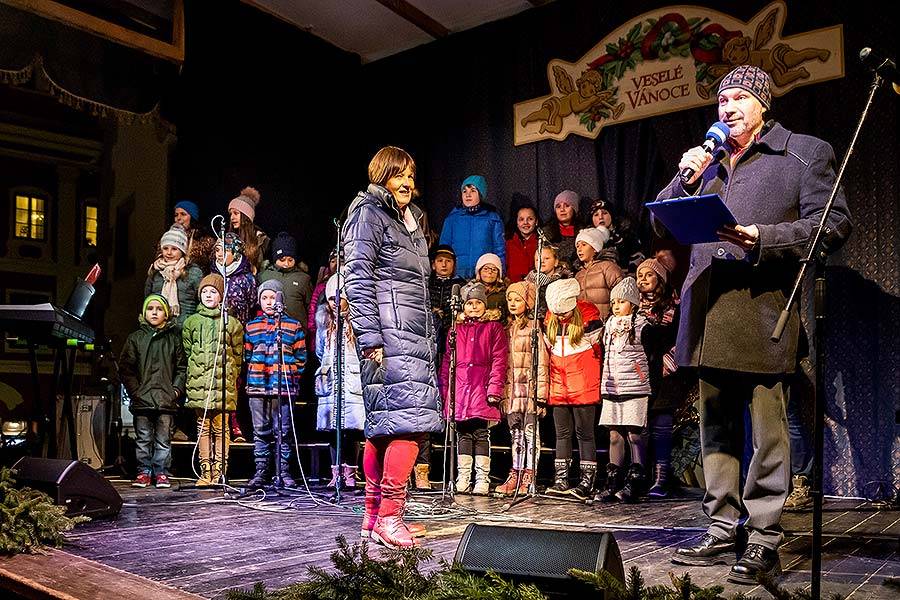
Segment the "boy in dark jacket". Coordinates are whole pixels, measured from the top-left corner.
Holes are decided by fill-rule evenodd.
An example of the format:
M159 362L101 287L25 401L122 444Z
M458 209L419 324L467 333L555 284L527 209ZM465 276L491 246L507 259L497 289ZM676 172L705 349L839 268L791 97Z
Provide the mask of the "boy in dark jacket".
M284 307L280 305L283 288L278 280L268 280L258 287L258 301L263 314L247 323L244 336L245 360L247 366L247 388L254 430L254 442L255 474L248 482L249 488L261 488L267 484L270 460L276 449L276 427L280 424L282 442L277 450L281 468L281 482L274 482L290 489L297 486L290 474L292 416L291 401L297 397L299 380L306 363L306 346L304 333L299 321L282 314ZM280 423L275 418L276 409L280 417Z
M299 321L303 327L307 339L313 339L306 330L308 319L308 310L311 300L313 287L305 266L297 261L297 242L295 238L286 232L280 232L272 242L272 263L260 273L259 278L260 283L275 279L281 282L283 286L284 306L284 314Z
M143 488L149 485L154 474L156 488L170 488L168 471L171 461L171 436L174 426L174 418L184 397L186 374L186 362L180 333L170 312L168 303L162 295L151 294L146 297L139 320L140 327L127 338L119 364L120 377L131 401L130 408L134 418L138 472L131 486Z

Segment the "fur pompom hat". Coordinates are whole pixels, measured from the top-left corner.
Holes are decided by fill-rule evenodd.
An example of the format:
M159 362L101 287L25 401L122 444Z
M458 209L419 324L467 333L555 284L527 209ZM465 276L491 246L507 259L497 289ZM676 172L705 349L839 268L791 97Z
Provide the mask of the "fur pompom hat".
M251 223L255 218L255 210L260 200L260 194L255 188L247 186L243 189L238 197L231 200L228 206L229 212L232 208L247 216Z
M610 238L610 232L606 227L601 225L601 226L582 229L576 237L576 243L582 241L593 247L596 252L600 252L603 248Z
M581 292L581 287L578 281L573 278L567 278L565 279L559 279L550 283L546 289L546 301L548 310L557 315L566 313L574 309L577 304L577 297Z

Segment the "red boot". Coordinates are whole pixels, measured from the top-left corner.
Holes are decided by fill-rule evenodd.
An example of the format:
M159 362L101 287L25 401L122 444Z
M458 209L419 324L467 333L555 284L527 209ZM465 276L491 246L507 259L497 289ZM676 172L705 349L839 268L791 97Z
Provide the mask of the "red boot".
M390 548L397 549L410 547L418 545L418 541L413 536L400 516L398 514L387 516L379 516L372 531L372 539L377 542Z

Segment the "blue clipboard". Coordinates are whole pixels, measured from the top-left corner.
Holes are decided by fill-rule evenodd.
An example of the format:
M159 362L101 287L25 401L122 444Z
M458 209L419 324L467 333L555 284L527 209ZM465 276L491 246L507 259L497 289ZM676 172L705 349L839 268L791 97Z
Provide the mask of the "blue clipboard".
M727 225L732 226L737 224L736 219L718 194L705 195L679 198L645 204L657 220L665 226L678 242L685 245L720 241L717 231Z

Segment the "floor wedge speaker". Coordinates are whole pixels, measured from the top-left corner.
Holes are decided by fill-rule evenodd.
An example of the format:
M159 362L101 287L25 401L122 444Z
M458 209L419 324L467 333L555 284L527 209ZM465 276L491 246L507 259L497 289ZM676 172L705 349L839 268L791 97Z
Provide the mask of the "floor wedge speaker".
M554 598L569 597L584 597L585 589L584 585L568 576L566 570L574 568L595 573L603 568L624 583L624 569L617 543L611 533L591 531L573 531L524 527L473 524L467 526L456 552L454 562L470 573L485 573L490 570L506 579L522 583L533 583L543 592Z
M13 467L17 487L28 487L47 493L55 504L67 507L66 515L70 517L84 515L93 518L114 516L118 514L122 506L122 498L112 485L95 470L78 461L63 459L52 459L29 457L22 457Z

